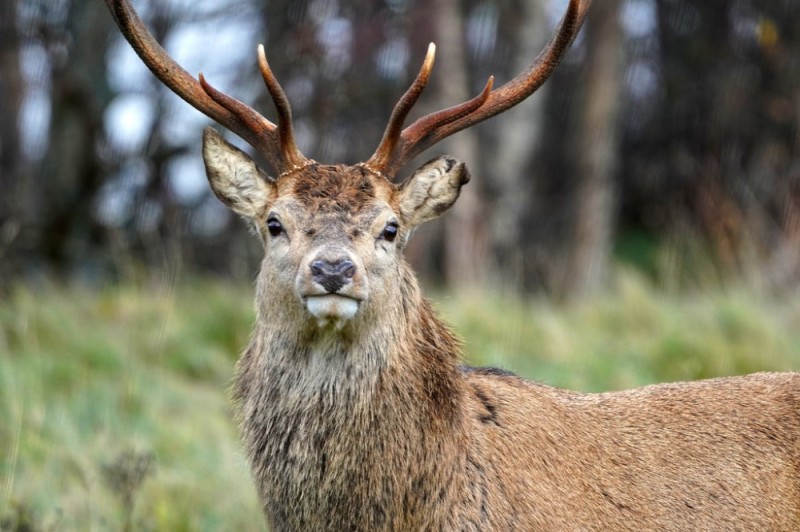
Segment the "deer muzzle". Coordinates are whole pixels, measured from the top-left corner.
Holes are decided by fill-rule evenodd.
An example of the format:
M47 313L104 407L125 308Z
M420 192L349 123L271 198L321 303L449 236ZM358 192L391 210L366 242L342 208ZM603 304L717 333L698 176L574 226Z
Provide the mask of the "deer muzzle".
M355 317L362 303L366 300L368 293L366 277L358 259L350 252L342 250L333 253L329 250L315 253L305 262L306 266L298 274L297 290L306 309L317 321L321 327L333 325L339 328Z

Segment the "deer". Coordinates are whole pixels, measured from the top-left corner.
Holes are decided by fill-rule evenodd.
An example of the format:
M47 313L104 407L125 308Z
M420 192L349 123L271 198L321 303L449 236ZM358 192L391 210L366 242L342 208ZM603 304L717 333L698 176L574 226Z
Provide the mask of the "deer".
M379 146L367 161L353 165L322 164L301 154L294 139L290 103L269 66L263 46L258 47L258 66L277 110L277 125L245 104L187 73L159 46L127 0L106 0L121 32L160 81L201 112L246 141L267 161L274 173L268 173L211 127L204 130L202 152L211 189L224 204L250 222L265 251L256 286L257 317L250 341L236 365L233 392L243 444L268 527L272 530L677 530L800 530L800 373L764 373L691 382L657 384L633 390L592 394L560 389L526 380L501 369L464 366L459 340L425 298L402 252L416 227L447 212L471 178L465 164L447 155L432 159L400 183L393 180L406 163L442 139L504 111L530 96L551 75L581 27L591 0L572 0L545 48L526 70L495 90L492 77L477 97L402 126L431 75L435 49L431 44L418 75L393 109Z

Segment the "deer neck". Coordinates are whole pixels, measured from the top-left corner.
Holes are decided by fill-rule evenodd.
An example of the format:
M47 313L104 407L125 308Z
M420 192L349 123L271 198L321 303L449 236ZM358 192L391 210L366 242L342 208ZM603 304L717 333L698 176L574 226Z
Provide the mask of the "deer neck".
M384 380L394 374L438 376L446 381L457 380L460 351L459 343L449 329L434 313L429 303L421 295L415 276L408 266L402 263L395 293L384 299L392 302L387 305L380 304L365 308L362 317L340 328L320 328L315 320L296 307L276 302L268 297L270 290L268 285L260 284L258 288L258 319L248 352L249 358L258 358L261 377L280 371L296 373L298 380L311 387L322 385L355 386L367 391L376 387ZM246 368L251 373L256 368Z
M419 502L413 492L406 500L406 508L389 508L413 482L425 477L427 486L451 484L460 463L456 449L463 443L464 435L457 341L422 297L411 273L404 277L401 302L389 313L384 309L370 317L372 328L358 327L337 336L321 334L309 337L306 329L260 320L249 348L239 363L235 391L240 407L243 437L266 510L276 526L293 522L294 516L307 516L305 523L313 528L313 516L331 506L330 512L349 507L348 516L359 515L358 507L366 503L386 509L386 515L411 515ZM392 463L385 476L375 474L376 464ZM342 520L341 526L353 524Z

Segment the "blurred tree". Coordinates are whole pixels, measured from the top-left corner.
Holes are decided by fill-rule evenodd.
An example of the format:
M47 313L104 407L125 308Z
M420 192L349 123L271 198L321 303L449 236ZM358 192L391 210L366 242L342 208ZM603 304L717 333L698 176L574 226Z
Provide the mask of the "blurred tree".
M17 16L17 0L10 0L0 4L0 118L0 165L0 234L0 286L19 268L19 264L12 264L12 260L19 251L18 238L25 213L23 198L23 184L27 181L25 160L20 132L20 110L25 97L25 86L21 66L21 36L18 31Z
M783 279L797 278L799 262L780 252L783 242L791 242L797 203L789 198L796 198L798 149L797 136L798 118L797 93L800 82L797 53L800 18L800 6L795 2L775 1L693 2L675 0L656 2L657 26L655 34L641 37L637 72L652 75L656 85L643 100L631 102L623 145L626 200L623 214L629 223L638 223L654 233L700 237L709 244L710 254L722 277L731 274L760 277L769 270L770 257L779 252Z
M444 267L445 279L453 287L473 286L483 282L488 269L487 242L487 220L483 200L483 179L474 181L462 189L459 199L444 218ZM444 109L468 100L473 97L468 69L467 43L464 34L465 19L462 9L463 3L456 0L437 0L435 4L438 51L438 75L440 81L437 85L436 105L437 109ZM476 128L469 128L443 141L437 150L449 152L465 161L470 168L479 169L478 162L482 154Z
M33 226L37 246L46 262L45 267L51 274L80 273L98 259L98 246L102 241L103 227L93 216L95 195L109 171L100 154L104 142L103 113L111 98L106 75L105 51L113 28L110 18L94 0L72 0L47 7L50 11L43 22L48 25L43 27L51 80L50 104L51 110L47 154L37 172Z
M695 261L698 249L706 249L719 277L730 275L778 288L800 281L800 4L784 0L695 2L691 0L617 0L595 4L583 35L550 81L535 96L500 117L460 133L410 164L408 169L444 151L468 162L475 178L444 222L423 228L409 246L409 255L426 277L461 285L498 277L518 289L588 293L600 286L615 246L639 265L648 260L626 250L629 234L641 235L651 249L663 244ZM257 263L258 245L205 188L199 156L200 117L150 77L128 79L123 66L107 62L107 49L116 61L136 60L116 49L120 40L103 3L96 0L30 1L8 0L0 8L0 216L0 282L41 271L67 276L135 271L139 262L172 271L179 267L248 277ZM180 52L190 71L205 70L214 84L275 117L256 67L254 44L261 41L293 105L298 140L305 153L324 162L355 162L367 158L380 139L391 109L417 72L429 41L438 42L438 56L431 83L408 120L466 99L478 91L490 73L502 83L523 69L539 51L566 2L550 0L378 0L352 3L339 0L228 0L211 4L134 2L159 41ZM119 141L133 132L108 109L125 100L137 99L153 118L139 132L146 139L134 148ZM622 239L610 230L618 219ZM180 192L187 183L199 192Z
M506 112L497 124L492 124L494 133L494 150L483 150L489 164L483 166L484 178L491 192L489 203L492 257L498 271L504 272L504 280L517 287L522 286L525 273L523 268L525 251L529 246L530 231L526 230L526 217L528 212L537 205L536 188L542 176L531 167L535 157L536 150L545 134L545 112L550 84L545 83L532 97ZM544 47L549 37L550 30L545 2L524 1L512 2L500 21L505 25L498 38L507 37L505 48L510 51L510 64L505 77L513 76L524 71Z
M581 114L577 122L573 147L577 163L577 180L572 235L569 253L568 277L562 284L562 290L566 295L581 296L595 292L600 288L607 275L611 253L613 228L616 208L616 174L620 155L617 146L619 117L618 108L621 91L624 42L619 22L622 0L607 0L593 10L587 20L584 34L586 55L584 63L585 77L580 93Z

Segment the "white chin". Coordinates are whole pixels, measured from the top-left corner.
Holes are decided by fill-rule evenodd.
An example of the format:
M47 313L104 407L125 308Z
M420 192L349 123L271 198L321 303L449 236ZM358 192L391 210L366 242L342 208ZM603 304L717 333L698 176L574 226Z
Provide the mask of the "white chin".
M325 295L323 296L311 296L306 298L306 308L318 321L320 326L333 325L340 327L348 320L352 319L358 311L359 303L355 300L347 297L336 295Z

